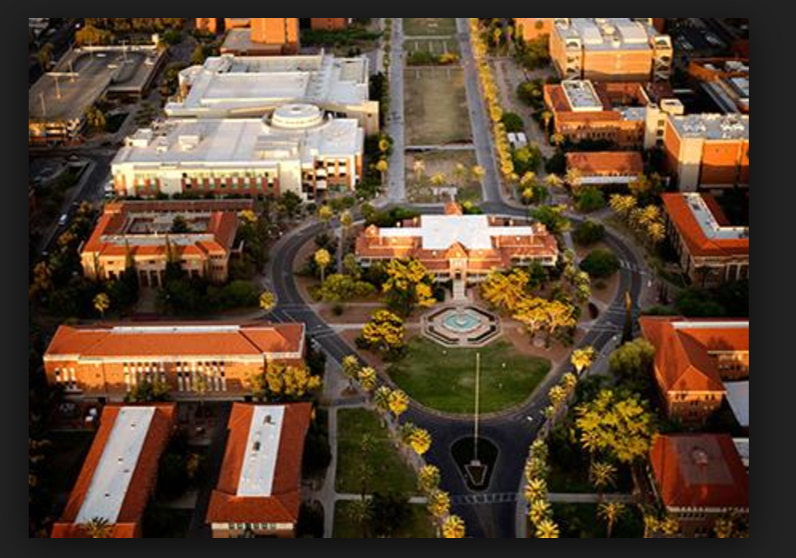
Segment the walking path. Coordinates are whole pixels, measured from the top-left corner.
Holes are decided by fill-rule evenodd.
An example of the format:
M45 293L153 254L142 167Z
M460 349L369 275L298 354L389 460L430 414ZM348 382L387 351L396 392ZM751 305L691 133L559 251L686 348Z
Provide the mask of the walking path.
M389 167L387 175L387 198L390 203L402 203L406 201L405 155L404 96L404 51L403 18L392 18L392 34L390 56L390 73L389 77L390 97L390 111L386 118L386 124L387 132L393 140L393 150L389 160Z

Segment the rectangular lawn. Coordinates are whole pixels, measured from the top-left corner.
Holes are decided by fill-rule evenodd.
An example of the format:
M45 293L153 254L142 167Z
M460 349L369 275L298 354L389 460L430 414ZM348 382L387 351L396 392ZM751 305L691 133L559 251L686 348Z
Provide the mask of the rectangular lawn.
M389 369L390 377L415 400L426 406L439 411L454 414L469 414L474 413L476 353L481 353L481 412L494 413L516 406L526 401L552 368L549 361L520 354L507 342L499 341L480 349L447 349L425 338L416 338L409 343L407 356Z
M405 36L409 37L414 36L448 36L455 35L457 31L455 18L403 18L404 32Z
M480 182L472 177L471 170L477 163L475 151L439 151L406 153L406 173L407 193L410 203L435 203L448 201L447 197L435 196L431 180L435 174L440 173L444 175L448 181L445 186L452 186L457 188L457 201L462 202L469 202L477 204L482 201L482 188ZM415 164L419 160L423 163L425 170L419 174L414 170ZM462 165L467 171L461 176L457 176L457 165Z
M342 409L338 411L338 433L337 448L338 452L336 486L338 492L349 494L360 494L362 487L361 483L362 473L362 448L363 436L367 435L371 438L370 451L366 463L370 471L370 477L367 487L368 494L394 492L415 494L417 483L415 473L399 454L375 412L363 409Z
M471 141L472 135L463 71L460 67L447 67L427 68L408 68L405 72L405 115L407 130L407 145L442 145L456 143L466 143Z
M412 516L406 528L394 534L392 538L405 538L420 539L435 538L434 526L425 506L412 505ZM352 502L340 501L335 505L335 512L333 538L350 539L362 538L362 527L352 519L350 511Z

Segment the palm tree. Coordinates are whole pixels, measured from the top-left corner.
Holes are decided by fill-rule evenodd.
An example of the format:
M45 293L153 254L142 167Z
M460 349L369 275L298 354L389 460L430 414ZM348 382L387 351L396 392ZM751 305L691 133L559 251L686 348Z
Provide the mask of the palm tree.
M374 368L370 367L363 367L359 372L358 379L360 384L362 388L365 392L370 393L376 388L378 381L377 376L377 372Z
M555 147L560 148L566 141L565 135L558 133L552 135L550 141Z
M390 413L390 398L393 391L387 386L382 386L375 391L373 399L374 405L376 409L383 418Z
M483 180L485 176L486 172L484 168L478 165L475 165L471 170L472 173L475 179L479 182L483 181Z
M616 467L610 463L598 462L591 465L590 470L590 477L594 486L598 491L600 500L601 502L606 488L615 484L617 471Z
M570 361L577 371L579 376L582 375L583 371L590 367L594 364L597 354L593 347L590 346L574 351Z
M318 210L318 218L328 227L329 224L334 217L334 212L332 208L327 205L322 205Z
M276 305L276 298L274 294L267 290L262 292L259 299L259 303L260 309L267 314L269 314L275 309Z
M549 133L550 124L554 116L552 112L546 110L542 112L541 117L543 121L544 127L544 131L546 138Z
M347 512L352 521L360 526L361 530L361 538L368 538L368 523L373 514L372 503L368 498L362 498L359 500L352 501L349 506Z
M436 187L442 187L447 183L447 179L444 173L440 172L436 172L431 178L431 184Z
M546 184L551 187L556 188L560 188L563 184L563 180L556 174L553 173L548 175L545 179Z
M426 168L425 164L422 160L418 160L414 162L413 169L415 174L416 180L421 185Z
M551 511L551 507L547 500L536 500L530 504L529 518L532 524L539 525L544 521L549 518Z
M328 251L324 249L321 249L316 252L314 256L314 260L320 271L321 277L321 283L325 282L325 274L326 270L331 263L331 256Z
M428 511L435 519L440 520L449 514L451 503L449 494L441 490L436 490L428 495Z
M529 481L526 486L525 493L526 500L530 503L539 500L543 500L546 498L548 490L546 481L541 478L534 478Z
M607 502L609 503L604 503L599 506L599 515L606 521L607 527L607 538L612 538L613 530L614 527L619 518L626 512L626 507L624 504L617 502Z
M107 519L97 517L82 525L82 528L87 537L93 539L107 539L112 538L113 526Z
M386 175L389 169L389 164L386 159L381 159L376 165L376 170L381 174L381 181L383 185L385 182Z
M443 522L442 531L443 538L450 539L462 539L466 537L466 529L464 521L459 516L451 515Z
M394 390L389 395L388 400L389 410L397 421L408 410L409 404L409 399L407 394L401 390Z
M402 434L403 442L413 450L417 455L421 457L427 453L432 444L432 438L430 433L426 430L410 424L406 424L403 429Z
M354 390L354 382L358 380L361 368L360 363L357 357L352 355L348 355L342 361L342 370L345 377L349 382L349 390L353 392Z
M109 296L105 293L100 293L95 296L93 301L94 307L101 315L104 320L105 316L105 312L111 307L111 302Z
M421 493L426 494L430 494L439 489L439 485L441 480L441 475L439 470L436 466L430 465L425 465L418 471L418 488Z
M556 539L560 538L560 531L558 525L550 519L545 519L537 525L536 538L543 539Z

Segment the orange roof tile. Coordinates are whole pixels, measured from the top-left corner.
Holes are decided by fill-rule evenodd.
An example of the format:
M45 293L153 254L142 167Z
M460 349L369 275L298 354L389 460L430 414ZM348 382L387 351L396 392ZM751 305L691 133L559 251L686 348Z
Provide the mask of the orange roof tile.
M576 169L586 176L616 175L631 176L642 174L644 170L644 165L641 153L633 151L625 152L589 152L567 153L567 169Z
M300 482L304 443L311 419L312 405L308 403L286 405L272 488L272 496L263 498L237 497L238 487L255 406L235 403L228 424L229 432L224 459L217 486L211 497L206 523L295 523L298 519L300 504Z
M662 503L669 508L712 508L749 509L749 478L731 436L725 435L674 435L657 437L651 452L651 466Z

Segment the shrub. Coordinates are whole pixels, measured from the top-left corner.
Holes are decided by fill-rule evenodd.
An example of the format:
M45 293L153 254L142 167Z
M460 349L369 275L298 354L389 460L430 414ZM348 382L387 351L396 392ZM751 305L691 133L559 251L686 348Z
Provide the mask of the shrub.
M606 207L606 200L602 191L594 187L590 188L585 188L580 191L577 196L576 207L579 212L584 213L590 213L601 210Z
M594 278L601 279L610 277L616 273L620 267L620 262L618 257L613 252L603 249L592 251L589 255L581 264L580 268Z
M590 246L598 243L604 240L606 234L604 225L588 220L580 224L573 233L573 238L576 243L582 246Z
M523 119L519 115L509 112L505 112L502 118L502 121L508 133L516 133L523 132L525 128Z

